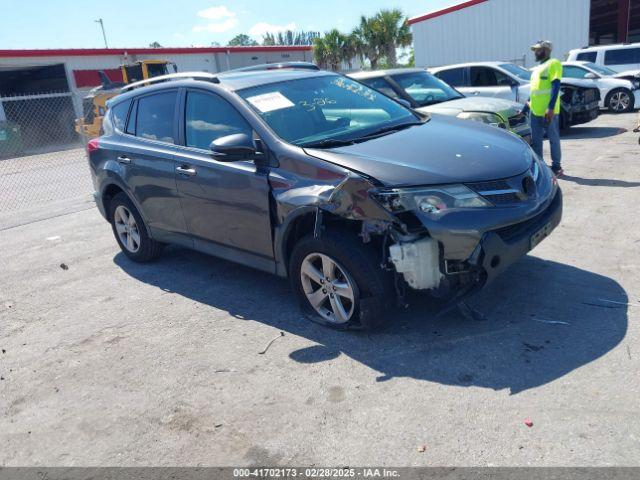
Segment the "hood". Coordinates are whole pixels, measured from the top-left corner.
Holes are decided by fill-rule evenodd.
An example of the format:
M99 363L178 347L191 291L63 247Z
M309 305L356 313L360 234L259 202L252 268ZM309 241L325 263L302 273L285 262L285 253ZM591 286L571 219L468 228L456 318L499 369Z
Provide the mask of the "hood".
M508 178L522 173L530 167L532 159L530 147L518 137L503 130L483 124L435 114L425 124L409 128L361 143L330 149L305 149L308 154L374 178L388 186L414 186L484 181Z
M417 108L418 112L439 113L444 115L455 116L463 112L481 112L500 113L505 120L514 115L518 114L524 108L521 104L508 100L490 97L466 97L458 99L452 100L432 105Z
M640 78L640 70L628 70L621 72L614 75L613 76L613 77L618 78Z
M566 78L562 78L561 83L563 85L575 86L585 88L593 88L598 89L596 81L592 79L586 79Z

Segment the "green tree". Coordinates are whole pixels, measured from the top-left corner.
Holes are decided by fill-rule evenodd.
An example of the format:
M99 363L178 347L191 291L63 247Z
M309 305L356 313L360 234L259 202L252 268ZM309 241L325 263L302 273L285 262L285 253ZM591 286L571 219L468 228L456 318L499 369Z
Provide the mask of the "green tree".
M230 40L227 44L227 46L257 46L258 42L245 34L238 34Z
M373 21L374 34L378 49L383 52L388 65L392 68L397 66L397 47L409 47L412 43L412 35L409 27L408 20L399 9L393 9L391 10L383 9L374 16Z
M155 41L150 44L149 45L150 48L162 48L162 46L159 42Z
M312 45L314 39L320 36L318 32L294 31L288 30L283 32L267 33L263 36L263 40L262 44L266 46L283 45L287 46L302 45Z
M361 60L367 59L370 63L371 69L375 70L382 55L380 46L381 42L379 35L379 29L376 25L375 17L369 18L361 15L359 26L352 31L355 41L356 51Z
M336 29L332 29L323 36L314 39L314 59L321 68L328 68L334 71L339 71L342 62L347 59L345 54L346 48L347 37Z

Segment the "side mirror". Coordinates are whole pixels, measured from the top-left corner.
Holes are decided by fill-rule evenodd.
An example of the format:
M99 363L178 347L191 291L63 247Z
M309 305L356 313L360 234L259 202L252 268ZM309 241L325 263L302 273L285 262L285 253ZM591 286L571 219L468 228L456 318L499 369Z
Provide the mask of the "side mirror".
M584 77L586 79L592 79L592 80L600 78L599 77L599 76L592 72L588 72Z
M212 156L216 161L226 162L256 159L260 154L257 150L254 142L250 136L242 133L225 136L215 139L210 146Z
M515 87L519 85L515 80L508 78L504 78L506 79L502 79L497 83L501 86L504 86Z
M413 108L410 102L405 99L401 98L396 98L395 100L402 105L407 108L411 109Z

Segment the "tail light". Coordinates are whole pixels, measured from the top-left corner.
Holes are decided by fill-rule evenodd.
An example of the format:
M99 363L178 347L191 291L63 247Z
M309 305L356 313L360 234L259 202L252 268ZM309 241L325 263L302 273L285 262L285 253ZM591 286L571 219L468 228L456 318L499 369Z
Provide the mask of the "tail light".
M87 149L88 153L96 152L99 148L99 142L98 138L95 138L90 140L87 144Z

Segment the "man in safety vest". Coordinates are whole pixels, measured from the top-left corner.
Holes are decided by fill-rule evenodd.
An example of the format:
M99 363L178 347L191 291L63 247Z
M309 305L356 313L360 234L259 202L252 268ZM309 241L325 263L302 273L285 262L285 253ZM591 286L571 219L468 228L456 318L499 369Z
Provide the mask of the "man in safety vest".
M543 139L546 131L550 144L553 171L558 177L564 173L561 164L560 125L560 92L562 73L562 65L559 60L551 58L552 44L548 41L538 41L531 49L540 65L532 69L531 82L531 92L529 104L531 112L532 149L542 158L543 154Z

